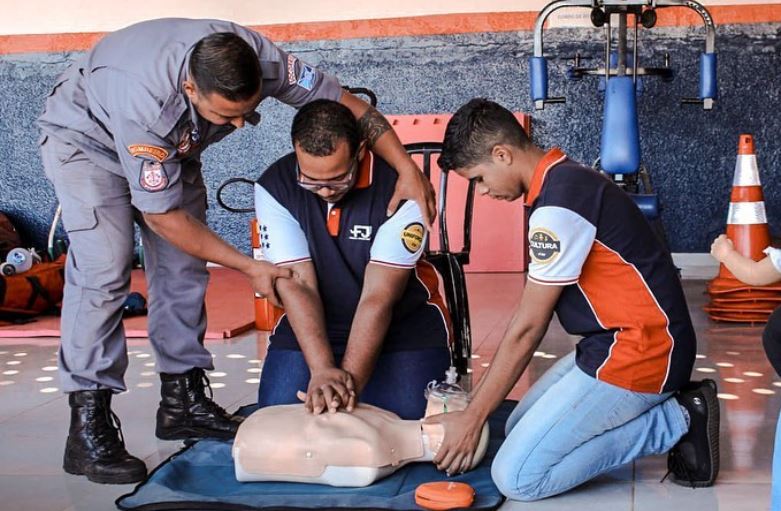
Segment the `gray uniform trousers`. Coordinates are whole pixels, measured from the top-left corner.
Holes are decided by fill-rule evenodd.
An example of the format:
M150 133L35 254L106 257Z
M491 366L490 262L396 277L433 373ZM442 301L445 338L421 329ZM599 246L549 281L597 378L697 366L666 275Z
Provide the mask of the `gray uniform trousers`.
M62 208L62 219L70 240L65 273L65 285L61 323L61 346L59 352L59 369L64 392L108 388L125 391L124 375L128 362L125 333L122 322L122 305L129 291L133 243L133 221L140 225L144 246L149 309L149 336L157 356L157 371L169 373L183 373L194 367L213 369L212 356L203 346L206 324L204 299L208 278L205 261L184 253L153 232L144 222L140 212L131 205L129 187L126 179L97 166L79 149L48 136L41 148L46 175L53 184ZM206 210L206 190L198 168L183 173L183 209L199 220L205 222Z

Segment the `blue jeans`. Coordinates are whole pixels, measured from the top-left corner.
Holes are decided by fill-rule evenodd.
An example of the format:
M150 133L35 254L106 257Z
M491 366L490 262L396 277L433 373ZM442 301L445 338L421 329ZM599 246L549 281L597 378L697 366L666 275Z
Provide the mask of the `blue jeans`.
M373 374L359 397L359 401L388 410L398 415L403 419L414 420L423 417L426 405L424 391L428 382L432 380L443 380L450 363L449 351L444 346L439 348L381 353L377 361ZM263 365L258 397L259 407L282 404L300 403L295 394L299 390L306 392L310 378L310 372L301 351L295 350L270 350ZM341 356L336 354L337 364L341 363Z
M781 414L779 414L776 431L774 450L772 469L771 490L771 511L781 511Z
M562 493L614 468L643 456L665 453L688 431L683 414L676 400L671 398L671 393L653 394L634 392L600 381L588 375L576 366L574 352L556 363L532 386L505 423L507 438L498 451L492 466L492 477L501 492L512 500L533 501Z

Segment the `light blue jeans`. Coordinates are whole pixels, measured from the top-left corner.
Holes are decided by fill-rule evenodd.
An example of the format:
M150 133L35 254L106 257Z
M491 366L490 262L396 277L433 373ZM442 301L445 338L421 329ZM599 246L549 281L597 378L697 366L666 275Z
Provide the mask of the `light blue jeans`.
M562 493L614 468L643 456L666 453L688 430L682 411L671 393L655 394L632 392L593 378L576 366L574 351L556 363L532 386L509 417L506 426L507 438L498 451L492 466L492 477L499 490L511 500L534 501Z

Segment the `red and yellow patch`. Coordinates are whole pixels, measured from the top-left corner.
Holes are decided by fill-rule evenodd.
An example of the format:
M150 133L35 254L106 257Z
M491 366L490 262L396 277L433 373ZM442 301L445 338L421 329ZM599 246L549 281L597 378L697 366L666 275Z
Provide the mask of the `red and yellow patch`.
M128 146L128 150L131 155L135 157L142 156L148 156L160 162L164 161L167 157L169 153L166 149L156 146L145 144L134 144Z

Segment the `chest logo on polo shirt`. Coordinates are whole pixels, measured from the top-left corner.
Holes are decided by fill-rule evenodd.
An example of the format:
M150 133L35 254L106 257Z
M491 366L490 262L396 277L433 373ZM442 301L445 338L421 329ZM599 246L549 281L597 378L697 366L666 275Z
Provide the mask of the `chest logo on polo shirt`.
M560 253L561 249L561 243L557 237L552 231L542 228L534 228L529 235L529 243L532 260L539 264L548 264L554 261Z
M145 160L142 164L140 179L139 181L142 188L149 192L156 192L166 188L169 182L169 179L162 163Z
M424 226L420 223L416 222L408 225L404 228L401 234L401 241L405 249L411 253L416 253L420 248L424 240Z
M372 230L372 225L354 225L350 230L350 235L348 239L352 240L369 241L371 240Z

